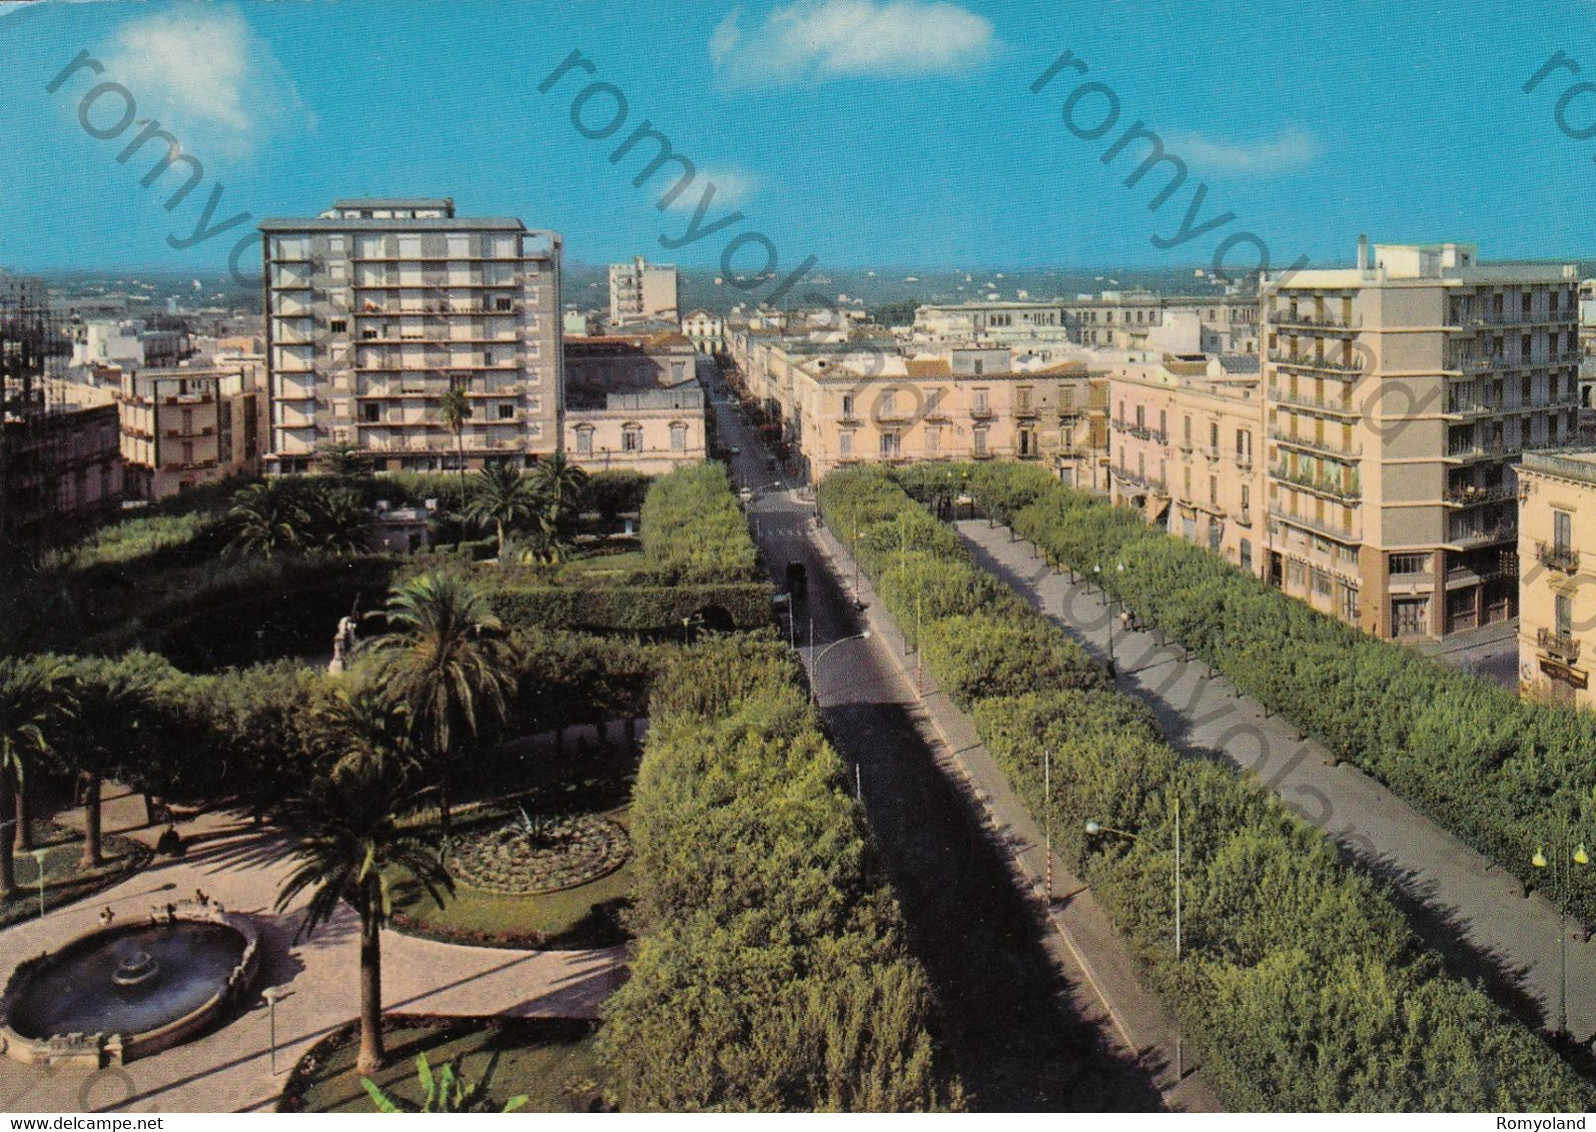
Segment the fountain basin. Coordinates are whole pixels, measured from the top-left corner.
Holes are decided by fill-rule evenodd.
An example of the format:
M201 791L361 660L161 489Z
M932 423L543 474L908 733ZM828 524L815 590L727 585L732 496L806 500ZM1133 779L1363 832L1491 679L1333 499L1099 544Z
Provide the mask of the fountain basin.
M93 931L18 966L0 1000L0 1051L16 1060L37 1064L102 1068L153 1054L200 1034L250 994L260 965L258 935L250 922L210 904L183 904L160 923L132 924Z

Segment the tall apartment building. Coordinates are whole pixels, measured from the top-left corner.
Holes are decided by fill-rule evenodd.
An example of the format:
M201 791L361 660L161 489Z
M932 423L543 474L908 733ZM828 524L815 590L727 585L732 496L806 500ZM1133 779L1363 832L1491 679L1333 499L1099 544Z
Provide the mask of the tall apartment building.
M1287 592L1381 637L1434 637L1513 617L1517 604L1515 467L1522 452L1568 444L1576 430L1578 349L1577 276L1571 267L1479 264L1473 245L1375 246L1373 260L1361 239L1356 268L1305 271L1265 283L1260 298L1266 326L1261 351L1268 429L1268 578Z
M561 239L556 233L530 230L517 218L459 218L452 199L342 199L315 219L271 219L261 223L271 418L267 471L288 474L312 470L319 452L331 445L353 445L379 470L439 470L456 466L456 438L442 420L441 397L452 389L464 390L472 411L462 431L467 466L505 461L522 463L559 449L563 380L561 340Z
M661 321L674 323L678 322L678 275L676 266L651 264L639 255L630 263L609 265L610 322L611 328L642 321Z
M264 422L267 418L262 362L242 358L216 366L122 373L117 397L126 493L135 499L158 500L202 484L259 471Z

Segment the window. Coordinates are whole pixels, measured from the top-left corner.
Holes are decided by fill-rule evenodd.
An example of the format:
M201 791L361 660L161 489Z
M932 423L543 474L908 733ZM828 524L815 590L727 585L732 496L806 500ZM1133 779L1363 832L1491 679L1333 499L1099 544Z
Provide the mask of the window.
M1345 582L1338 581L1338 607L1341 618L1349 622L1356 623L1359 614L1358 590Z
M1242 484L1240 487L1240 521L1244 523L1249 521L1250 517L1250 485Z
M1184 418L1184 428L1183 435L1185 442L1189 445L1191 444L1193 435L1192 423L1192 419L1189 415Z
M901 439L900 434L896 431L884 432L880 435L880 453L883 458L896 458L900 455Z
M1236 451L1238 464L1246 465L1251 463L1252 452L1251 433L1247 430L1236 430Z
M843 457L849 457L852 453L852 446L853 434L849 431L844 431L839 436L839 455Z
M593 429L589 427L581 427L576 430L576 447L578 456L591 456L593 449Z
M1210 431L1209 446L1212 451L1217 454L1219 450L1219 427L1217 423L1211 422L1210 427Z
M1389 558L1389 573L1393 575L1404 574L1425 574L1429 572L1430 557L1426 554L1391 554Z
M989 413L989 391L985 388L973 390L973 412L983 415Z
M673 453L683 453L686 449L686 442L687 426L679 422L673 422L670 426L670 448Z
M987 455L988 449L988 434L986 429L978 429L973 431L973 444L974 455L979 456L983 456Z
M1210 550L1217 553L1221 548L1223 525L1215 519L1210 519L1208 526L1208 542Z
M495 312L511 312L513 308L513 302L510 297L495 297L494 306Z
M938 452L940 448L940 429L935 427L928 427L925 432L925 451L929 454L934 454Z
M886 390L879 395L878 406L880 414L884 416L893 416L896 412L896 393L892 390Z
M501 420L513 420L515 415L515 406L510 403L501 403L498 407L498 418Z
M855 402L854 394L850 393L842 394L842 403L841 414L843 418L854 418Z
M1330 575L1322 569L1314 568L1311 573L1313 595L1329 597L1331 593L1331 582Z
M1555 631L1560 636L1567 637L1572 635L1572 596L1568 594L1557 594L1555 598Z
M1032 407L1032 389L1029 387L1020 387L1016 392L1016 407L1018 411L1024 412L1029 411Z
M1553 520L1554 548L1560 551L1570 551L1572 547L1572 512L1560 510L1553 510Z
M622 438L622 451L632 453L641 452L643 447L643 439L641 427L634 424L623 425Z
M332 319L329 324L330 333L341 334L347 333L347 321L343 319Z
M1252 543L1247 538L1239 541L1239 564L1242 569L1250 573L1253 568Z
M1210 505L1210 509L1218 510L1218 477L1210 477L1210 481L1209 485L1210 489L1209 497Z
M377 403L367 402L362 405L362 419L364 423L378 423L380 420L380 407Z
M362 340L374 340L378 338L378 330L374 328L364 328L361 333Z

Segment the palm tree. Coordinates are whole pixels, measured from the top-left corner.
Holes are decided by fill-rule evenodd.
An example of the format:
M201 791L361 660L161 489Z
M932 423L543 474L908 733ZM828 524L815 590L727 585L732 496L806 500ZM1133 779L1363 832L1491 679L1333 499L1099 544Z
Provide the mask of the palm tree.
M28 774L34 762L52 752L56 729L75 707L62 663L52 658L0 658L0 900L15 897L16 887L13 838L7 827L17 811L17 800L28 785Z
M580 506L585 497L589 480L587 472L579 466L570 462L563 452L557 452L537 462L531 473L533 485L542 502L540 521L551 554L557 558L559 548L566 544Z
M300 541L304 548L334 555L355 555L370 550L373 527L372 517L359 493L350 488L318 483L309 490L303 503L304 525Z
M507 716L508 696L515 683L513 656L502 626L481 590L457 575L431 572L409 579L391 589L384 612L389 632L372 643L371 653L376 678L391 704L402 705L409 714L410 734L430 754L439 773L441 824L448 829L451 764L463 740L476 741Z
M369 1074L381 1066L385 1057L382 1032L381 929L392 912L392 884L398 879L414 879L438 904L454 886L435 846L426 845L420 828L407 828L399 816L412 807L415 796L403 773L390 762L378 759L347 762L317 779L285 809L284 822L299 838L292 854L298 863L281 887L275 907L281 913L304 891L312 893L299 934L305 936L330 919L341 903L349 903L360 920L360 1044L356 1071Z
M269 559L277 554L293 552L302 548L302 535L308 520L300 491L286 480L274 478L247 487L234 494L228 516L233 532L229 548L236 552L254 553Z
M531 479L519 469L507 463L497 463L484 468L474 482L473 491L465 510L465 517L474 522L494 524L497 533L498 557L501 566L505 563L507 531L537 516L540 501Z
M101 789L104 777L121 765L142 764L153 738L154 704L157 683L170 671L163 659L147 653L130 653L118 660L88 659L77 662L71 686L76 703L69 760L84 784L85 830L82 866L89 869L103 864Z
M473 414L465 389L456 384L443 394L440 404L440 418L444 426L454 433L456 440L460 481L461 505L464 506L466 498L466 464L464 452L463 431L465 423Z

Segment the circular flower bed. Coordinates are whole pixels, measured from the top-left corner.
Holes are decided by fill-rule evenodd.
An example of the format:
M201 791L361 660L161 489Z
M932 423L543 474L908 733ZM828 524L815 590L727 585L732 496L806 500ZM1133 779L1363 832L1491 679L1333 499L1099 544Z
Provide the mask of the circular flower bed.
M456 838L446 860L456 880L474 889L498 895L519 896L553 892L591 882L620 868L631 852L626 831L616 823L598 815L588 814L532 821L516 818L496 827L466 833Z

